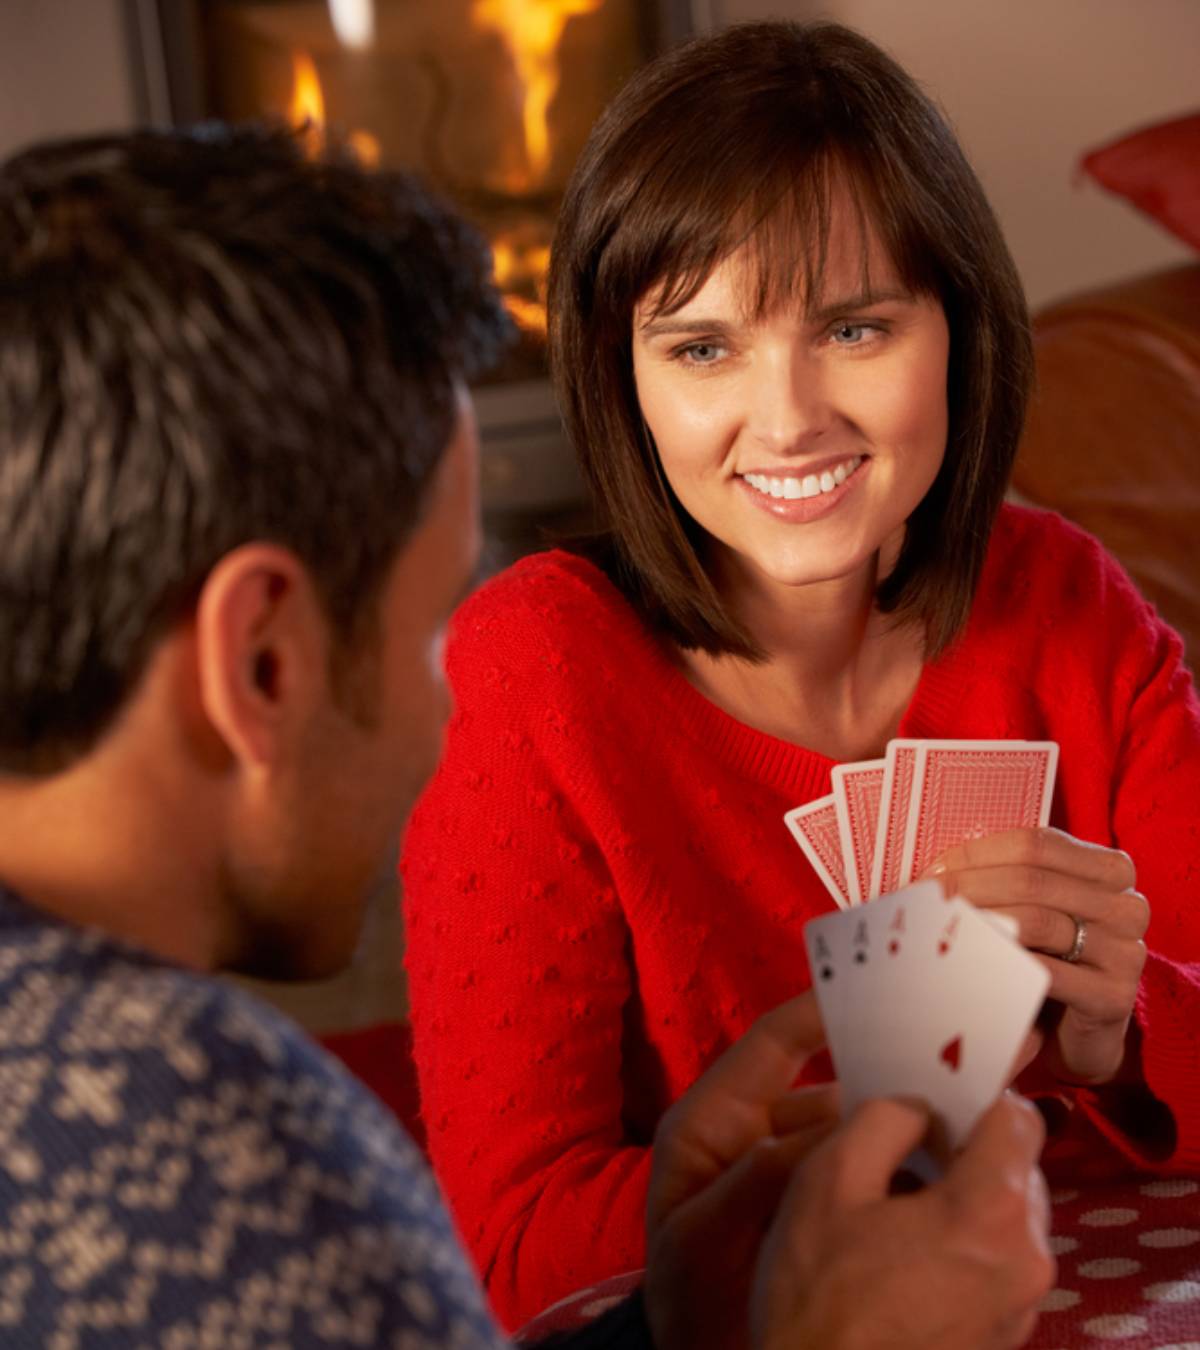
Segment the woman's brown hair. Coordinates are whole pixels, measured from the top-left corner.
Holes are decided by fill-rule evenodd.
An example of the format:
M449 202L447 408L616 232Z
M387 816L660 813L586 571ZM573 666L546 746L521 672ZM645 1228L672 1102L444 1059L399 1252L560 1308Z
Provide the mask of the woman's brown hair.
M600 545L614 579L650 624L685 648L759 659L762 651L726 608L704 565L705 534L681 507L666 481L639 409L632 367L633 311L650 296L654 314L670 313L690 301L720 260L745 245L757 279L754 306L762 314L792 296L814 294L829 236L831 192L848 190L864 240L873 228L908 289L940 299L950 330L947 453L937 479L912 516L896 566L877 589L879 609L923 626L931 658L950 643L965 623L1020 436L1033 367L1026 307L1016 270L981 187L941 113L905 71L866 38L837 24L769 22L735 26L680 46L636 74L597 122L568 186L553 250L549 293L551 367L564 418L600 515Z

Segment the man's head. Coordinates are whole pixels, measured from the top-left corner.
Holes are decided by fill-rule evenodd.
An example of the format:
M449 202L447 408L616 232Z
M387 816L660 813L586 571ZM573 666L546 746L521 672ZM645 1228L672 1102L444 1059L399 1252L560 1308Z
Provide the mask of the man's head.
M346 161L308 162L287 135L205 128L186 135L141 134L34 148L0 170L0 789L47 795L113 767L128 786L130 758L195 795L196 845L236 920L222 938L222 962L262 965L262 939L289 965L307 970L344 960L344 941L321 942L321 912L357 914L356 880L398 824L438 744L445 703L432 646L474 563L476 502L474 433L462 382L494 356L507 331L482 241L405 176L368 176Z

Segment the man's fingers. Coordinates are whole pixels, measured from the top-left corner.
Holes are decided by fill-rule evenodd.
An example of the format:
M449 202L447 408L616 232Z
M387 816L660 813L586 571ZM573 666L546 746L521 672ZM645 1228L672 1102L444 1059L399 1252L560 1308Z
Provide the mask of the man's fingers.
M769 1106L769 1116L772 1133L778 1137L817 1126L831 1126L837 1122L839 1106L839 1090L836 1082L816 1086L800 1088L780 1098Z
M962 1153L955 1159L947 1173L947 1180L960 1187L968 1189L981 1184L990 1184L1006 1173L1024 1173L1034 1168L1044 1143L1045 1129L1041 1114L1029 1103L1012 1093L1005 1093L978 1121Z
M790 1092L807 1058L823 1044L824 1035L815 996L810 990L759 1018L739 1041L727 1050L661 1118L655 1138L648 1213L651 1224L659 1223L676 1206L711 1183L758 1142L773 1133L770 1111L773 1104Z
M803 1170L832 1192L832 1202L839 1207L855 1208L881 1199L887 1195L891 1180L905 1158L917 1148L925 1137L931 1122L930 1109L922 1102L911 1099L874 1099L859 1106L849 1121L813 1150L809 1165ZM789 1204L800 1205L803 1198L789 1190ZM799 1188L802 1183L794 1182L792 1187Z
M679 1222L697 1230L726 1234L730 1243L749 1241L756 1248L777 1207L795 1168L823 1136L823 1127L811 1127L782 1139L764 1138L747 1151L739 1160L696 1193L664 1213L648 1212L647 1232L651 1240L663 1224Z
M688 1102L689 1113L718 1114L738 1105L764 1110L792 1088L806 1060L825 1043L815 994L810 990L758 1018L740 1040L722 1054L689 1091L678 1105Z
M1083 841L1052 827L1014 829L966 841L948 850L936 860L927 873L944 872L956 873L980 867L1019 865L1062 873L1115 890L1131 889L1136 883L1135 867L1127 854Z

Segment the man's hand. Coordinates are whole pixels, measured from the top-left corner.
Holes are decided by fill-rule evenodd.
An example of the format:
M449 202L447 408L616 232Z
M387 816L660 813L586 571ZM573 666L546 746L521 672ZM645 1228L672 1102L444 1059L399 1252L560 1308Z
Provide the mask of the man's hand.
M930 1122L924 1108L903 1101L876 1101L865 1104L845 1127L830 1136L797 1168L760 1256L750 1304L755 1350L796 1350L818 1346L831 1350L1003 1350L1022 1345L1034 1328L1037 1304L1052 1285L1056 1266L1048 1248L1048 1201L1037 1159L1043 1139L1042 1121L1032 1106L1009 1094L984 1116L943 1180L916 1194L888 1196L889 1181L902 1160L919 1144Z
M930 1123L925 1109L906 1103L870 1102L844 1127L838 1127L836 1087L792 1090L801 1067L824 1037L811 991L760 1019L663 1117L656 1138L647 1212L646 1310L658 1350L796 1350L976 1346L990 1350L1019 1344L1033 1323L1033 1307L1052 1281L1054 1266L1046 1245L1047 1204L1036 1160L1042 1138L1041 1117L1024 1103L1006 1099L985 1116L943 1182L917 1195L888 1197L889 1181L904 1159L921 1141Z
M837 1098L834 1086L791 1091L805 1061L824 1041L815 997L810 991L760 1018L662 1118L656 1134L647 1210L646 1310L658 1350L734 1350L748 1345L747 1303L759 1249L797 1161L837 1125Z

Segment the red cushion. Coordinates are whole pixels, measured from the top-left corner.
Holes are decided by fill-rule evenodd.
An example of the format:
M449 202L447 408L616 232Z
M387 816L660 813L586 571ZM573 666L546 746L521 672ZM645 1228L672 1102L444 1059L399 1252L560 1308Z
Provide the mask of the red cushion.
M1200 112L1135 132L1084 156L1081 167L1106 189L1122 196L1194 248L1200 249Z

